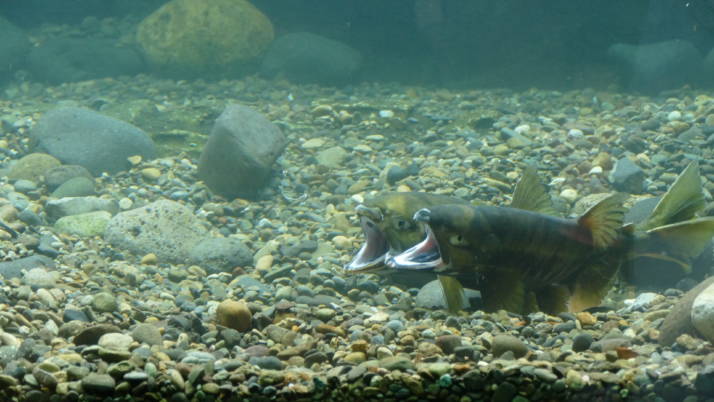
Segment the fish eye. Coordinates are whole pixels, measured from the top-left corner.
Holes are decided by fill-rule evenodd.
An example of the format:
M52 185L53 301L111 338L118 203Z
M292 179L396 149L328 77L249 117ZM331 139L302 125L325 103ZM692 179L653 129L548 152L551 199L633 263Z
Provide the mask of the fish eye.
M449 237L449 243L454 246L467 246L467 242L462 235L453 235Z
M402 219L397 219L396 224L397 228L401 230L405 230L409 228L410 227L410 223L406 220Z

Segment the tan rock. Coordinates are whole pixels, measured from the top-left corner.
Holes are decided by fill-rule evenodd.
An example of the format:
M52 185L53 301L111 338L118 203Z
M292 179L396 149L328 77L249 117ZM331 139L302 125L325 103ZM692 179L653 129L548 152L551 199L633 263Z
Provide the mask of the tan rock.
M218 324L230 328L237 330L241 332L246 332L252 328L252 315L246 303L242 300L238 301L230 300L225 300L219 304L216 313L216 317Z
M258 58L272 41L274 36L273 27L268 18L246 0L171 0L143 20L138 27L137 40L151 63L157 66L171 69L181 74L188 75L216 72L228 72Z

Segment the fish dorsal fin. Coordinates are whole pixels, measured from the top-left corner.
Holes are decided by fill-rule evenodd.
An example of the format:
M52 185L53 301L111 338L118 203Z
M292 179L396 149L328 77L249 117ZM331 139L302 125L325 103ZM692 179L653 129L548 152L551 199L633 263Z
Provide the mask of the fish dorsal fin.
M709 244L714 236L714 217L703 217L661 226L647 231L645 235L656 237L661 245L668 251L670 255L679 256L691 259L695 258L700 255Z
M689 164L682 172L657 204L647 220L643 224L641 230L647 230L670 224L687 220L693 218L696 212L704 208L705 204L698 167L698 163L695 161Z
M626 208L624 206L624 202L628 195L621 193L615 193L602 200L593 206L578 219L578 225L588 229L591 233L593 245L598 248L602 248L610 246L617 240L618 234L622 227Z
M556 210L552 207L552 202L545 186L540 183L535 167L531 165L526 167L521 178L516 185L514 191L510 207L550 215L557 215Z
M463 309L464 291L460 282L454 277L443 275L438 275L438 276L446 302L448 311L454 315Z

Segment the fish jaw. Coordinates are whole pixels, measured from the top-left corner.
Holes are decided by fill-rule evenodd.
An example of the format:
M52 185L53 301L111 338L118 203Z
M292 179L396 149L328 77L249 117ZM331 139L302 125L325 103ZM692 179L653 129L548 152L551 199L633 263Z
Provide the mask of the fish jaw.
M400 270L429 271L438 271L445 267L437 240L432 229L426 223L425 228L425 238L419 243L397 255L389 256L386 263L388 267Z
M360 224L364 235L365 241L353 258L351 262L345 265L343 269L348 273L357 273L372 272L383 268L388 254L389 248L385 235L371 218L363 214L360 218Z

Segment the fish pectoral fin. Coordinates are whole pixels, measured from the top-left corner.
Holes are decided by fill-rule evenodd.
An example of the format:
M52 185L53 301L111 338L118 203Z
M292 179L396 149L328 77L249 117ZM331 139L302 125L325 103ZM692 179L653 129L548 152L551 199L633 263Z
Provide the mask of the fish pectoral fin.
M536 295L538 305L543 312L554 315L568 310L568 304L571 294L567 286L561 285L552 285L540 290Z
M510 207L549 215L556 216L557 212L553 206L552 201L545 186L539 180L535 167L529 165L525 169L521 178L516 185L514 191Z
M568 307L570 312L577 312L582 311L588 308L599 306L611 287L614 278L620 264L612 263L614 264L603 264L593 265L584 270L578 275L572 288Z
M644 239L637 240L646 242L650 238L656 241L672 255L681 256L687 259L693 259L699 256L710 243L714 234L714 217L703 217L692 219L687 221L661 226L647 231Z
M496 269L485 274L479 289L481 292L484 310L488 312L494 312L502 309L516 313L523 313L528 312L526 306L526 293L523 275L520 271L507 269L503 270Z
M441 286L447 306L448 311L454 315L463 309L463 302L465 297L463 288L459 280L453 277L444 275L438 275Z
M602 200L593 206L578 219L578 225L588 230L591 234L593 245L598 248L604 248L613 244L617 239L620 231L623 225L625 211L624 202L627 197L625 193L616 193Z
M688 220L694 217L696 212L704 208L705 203L698 166L696 161L690 163L670 187L657 204L652 212L645 222L640 227L641 230L647 230L674 223Z

